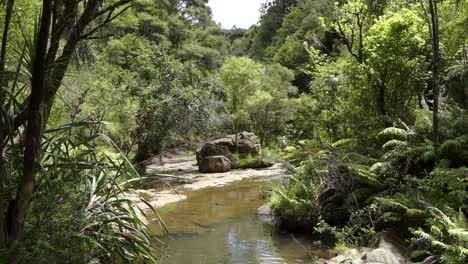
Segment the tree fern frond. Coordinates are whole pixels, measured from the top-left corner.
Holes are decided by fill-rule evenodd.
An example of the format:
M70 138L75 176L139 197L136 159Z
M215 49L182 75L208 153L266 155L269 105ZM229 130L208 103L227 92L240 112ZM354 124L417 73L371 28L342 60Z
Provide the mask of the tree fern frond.
M468 242L468 230L467 230L463 228L456 228L452 229L449 229L448 232L450 234L453 236L457 237L458 239L463 240Z
M466 259L468 256L468 248L461 246L456 246L454 247L456 252L457 252L459 256L465 256Z
M414 230L413 233L414 234L418 237L424 239L426 241L431 242L429 241L435 240L432 235L424 231L420 228L418 230Z
M407 216L411 217L412 218L422 218L427 216L427 214L424 210L412 208L408 208L406 212Z
M394 137L407 138L408 134L409 133L405 130L400 128L394 127L390 127L386 128L379 133L378 136L387 136Z
M430 228L431 233L438 237L440 237L444 235L442 230L436 225L431 225Z
M370 167L369 171L375 173L376 173L380 170L381 170L385 167L389 165L389 163L387 162L378 162L376 163L375 163Z
M364 168L359 168L355 166L353 167L354 166L350 167L351 171L355 177L357 181L375 188L382 188L382 183L378 180L378 176L374 173Z
M387 149L395 147L404 147L408 145L408 142L395 139L389 141L383 145L383 149Z
M376 159L369 157L355 152L345 153L344 157L350 161L357 164L361 164L370 165L377 161L376 160Z
M341 139L333 143L332 144L333 147L338 147L346 145L347 146L355 146L357 142L357 139L353 138L347 138L345 139Z
M449 216L448 216L438 208L431 205L427 203L422 201L421 203L428 209L432 216L444 224L452 228L456 226L452 221Z
M401 203L394 199L382 197L376 197L375 199L378 203L382 205L390 208L393 209L406 212L409 208L405 205Z

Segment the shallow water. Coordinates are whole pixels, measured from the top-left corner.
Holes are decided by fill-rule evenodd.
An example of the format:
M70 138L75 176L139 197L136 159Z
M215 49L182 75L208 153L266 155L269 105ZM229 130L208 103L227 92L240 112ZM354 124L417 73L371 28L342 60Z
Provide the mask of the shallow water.
M288 234L281 235L274 232L268 218L256 215L256 208L265 203L261 195L267 183L250 179L237 182L224 187L208 188L196 191L187 191L182 193L188 196L187 200L164 206L159 211L170 231L171 235L162 239L167 243L168 247L163 249L167 256L162 258L162 264L182 264L199 263L208 264L227 263L246 264L253 263L271 264L282 263L286 264L293 263L311 263L311 254L320 257L327 257L327 251L313 245L311 241L299 238L294 239ZM155 223L151 228L155 234L162 233Z

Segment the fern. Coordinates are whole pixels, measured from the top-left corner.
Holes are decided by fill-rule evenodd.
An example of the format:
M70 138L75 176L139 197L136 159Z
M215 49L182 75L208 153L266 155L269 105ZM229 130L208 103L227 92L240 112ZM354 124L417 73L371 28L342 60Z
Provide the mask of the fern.
M349 167L355 178L359 183L367 185L371 187L379 189L383 187L382 183L379 180L377 175L369 170L366 166L363 166L353 165Z
M356 145L357 144L357 140L354 138L347 138L345 139L341 139L333 143L332 142L332 147L348 146L352 147Z
M351 153L346 153L344 156L345 160L346 160L353 163L358 164L371 165L375 163L376 161L376 159L370 157L354 152L349 152Z
M384 169L388 168L390 166L389 162L378 162L374 163L370 168L369 171L373 173L377 173L376 174Z
M396 147L404 147L408 146L408 142L395 139L389 141L383 145L383 149L388 149Z
M386 128L379 133L378 136L386 136L396 138L407 138L409 133L405 130L400 128L394 127L389 127L387 128Z
M436 261L444 263L468 263L468 231L465 225L465 220L460 222L456 218L452 220L450 217L439 209L429 204L422 202L432 216L433 217L427 220L428 229L419 228L416 230L412 230L412 232L415 237L413 240L413 244L418 244L425 245L417 252L425 251L425 254L417 253L422 256L425 255L424 263L428 263L430 261Z

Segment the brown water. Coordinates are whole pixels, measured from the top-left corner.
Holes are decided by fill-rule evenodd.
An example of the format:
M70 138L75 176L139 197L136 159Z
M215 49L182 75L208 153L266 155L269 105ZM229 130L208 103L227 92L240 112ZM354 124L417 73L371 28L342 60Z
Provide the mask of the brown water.
M321 249L306 239L298 238L293 239L289 234L280 235L274 232L269 220L256 214L256 209L266 202L262 197L263 190L267 183L250 179L237 182L224 187L208 188L196 191L181 192L189 198L183 201L167 205L159 210L161 215L169 227L171 235L162 239L169 245L164 251L167 256L162 258L162 264L202 264L233 263L238 264L311 263L312 259L311 254L320 257L327 257L327 251ZM158 226L154 224L151 228L153 232L157 234L161 232Z

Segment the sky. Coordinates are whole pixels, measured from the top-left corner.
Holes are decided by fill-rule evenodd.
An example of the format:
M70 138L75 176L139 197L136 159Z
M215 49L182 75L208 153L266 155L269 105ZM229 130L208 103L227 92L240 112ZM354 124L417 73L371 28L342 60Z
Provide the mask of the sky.
M267 2L264 0L209 0L209 6L211 7L213 14L213 18L217 23L221 23L222 27L226 29L231 29L234 25L239 28L248 28L252 25L257 23L259 19L260 15L260 7L262 2Z

